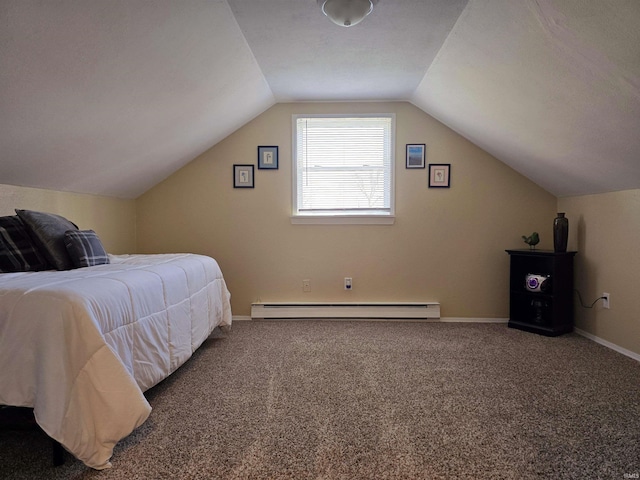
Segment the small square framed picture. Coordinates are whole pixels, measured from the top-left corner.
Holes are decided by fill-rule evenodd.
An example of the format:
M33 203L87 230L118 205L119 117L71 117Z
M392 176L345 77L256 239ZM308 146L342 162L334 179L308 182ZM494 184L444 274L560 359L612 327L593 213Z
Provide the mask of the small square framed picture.
M278 169L278 146L258 146L258 169Z
M254 165L247 165L233 164L234 172L234 188L254 188Z
M425 151L426 147L425 144L406 144L406 168L425 168Z
M450 188L450 176L451 164L429 164L429 188Z

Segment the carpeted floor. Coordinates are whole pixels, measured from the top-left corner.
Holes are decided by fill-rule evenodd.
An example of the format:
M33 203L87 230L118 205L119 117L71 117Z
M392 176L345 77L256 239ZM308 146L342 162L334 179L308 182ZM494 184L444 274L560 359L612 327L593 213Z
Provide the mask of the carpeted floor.
M146 394L154 410L146 423L118 445L112 459L113 469L100 472L90 470L67 454L64 466L51 467L50 443L37 432L0 432L0 477L15 479L318 479L601 479L637 478L640 471L640 363L577 335L549 338L506 328L505 324L466 324L324 321L284 321L280 322L236 322L230 332L209 339L186 365Z

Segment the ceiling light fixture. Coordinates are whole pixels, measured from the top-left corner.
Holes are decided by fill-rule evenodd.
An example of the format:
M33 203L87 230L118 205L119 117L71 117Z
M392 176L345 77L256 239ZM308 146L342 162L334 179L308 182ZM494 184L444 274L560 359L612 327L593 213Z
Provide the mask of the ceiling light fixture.
M353 26L361 22L366 16L370 14L378 0L317 0L317 2L323 12L331 21L340 26L348 27Z

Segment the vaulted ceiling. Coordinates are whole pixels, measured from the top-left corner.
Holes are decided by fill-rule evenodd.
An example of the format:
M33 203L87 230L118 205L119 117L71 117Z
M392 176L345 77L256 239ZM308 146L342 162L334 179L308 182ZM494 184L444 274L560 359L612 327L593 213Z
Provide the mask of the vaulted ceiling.
M339 28L323 16L314 0L61 0L53 3L36 0L0 0L0 183L131 198L135 198L277 102L306 101L409 101L558 197L640 188L640 2L633 0L380 0L371 15L354 28Z

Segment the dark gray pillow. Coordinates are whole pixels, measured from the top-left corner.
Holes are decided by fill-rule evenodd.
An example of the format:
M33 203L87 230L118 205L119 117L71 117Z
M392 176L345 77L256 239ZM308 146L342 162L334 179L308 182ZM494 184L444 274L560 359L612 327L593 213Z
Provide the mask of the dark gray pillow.
M65 233L65 245L75 268L85 267L110 263L109 257L96 233L92 230L70 230Z
M50 267L44 258L39 252L37 247L31 238L25 226L17 215L0 217L0 273L47 270Z
M73 264L65 246L64 239L65 232L71 230L77 230L77 226L65 218L61 216L49 213L26 210L21 210L15 209L16 213L27 227L32 237L49 263L54 266L57 270L68 270L73 268Z

